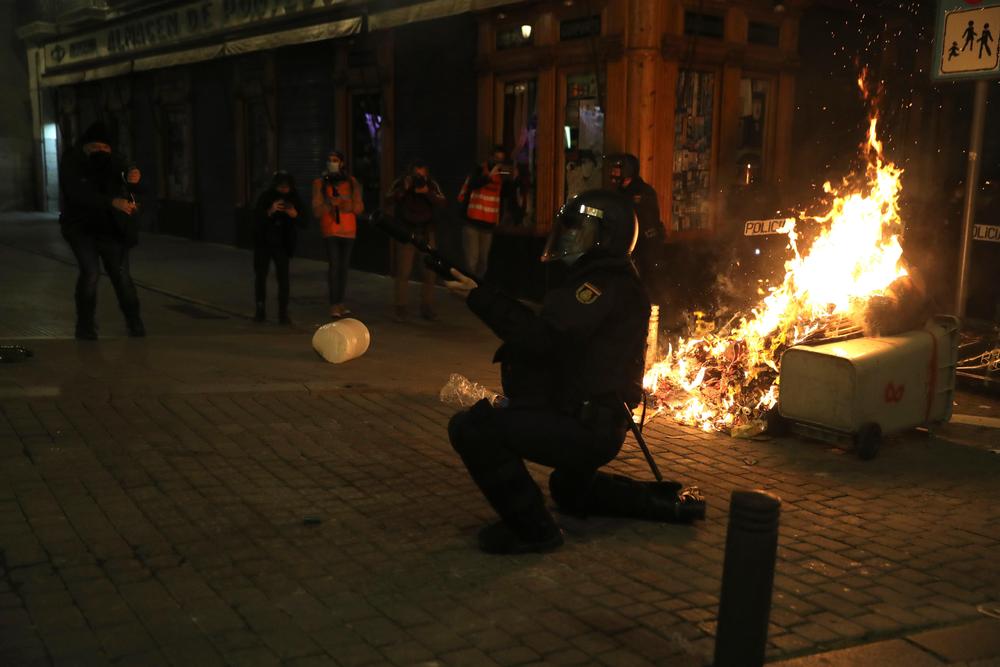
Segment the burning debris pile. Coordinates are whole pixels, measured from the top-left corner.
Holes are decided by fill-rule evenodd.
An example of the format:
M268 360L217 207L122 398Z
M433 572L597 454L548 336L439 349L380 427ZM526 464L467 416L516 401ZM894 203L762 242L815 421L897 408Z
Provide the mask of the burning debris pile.
M882 309L900 293L912 291L899 240L902 229L898 208L901 170L886 160L876 133L877 117L871 117L864 150L867 163L864 182L852 187L846 178L838 189L825 182L824 190L832 201L825 215L788 218L780 231L788 236L790 259L786 260L783 283L761 290L762 300L747 314L737 316L726 323L713 322L700 315L690 338L681 339L647 373L644 384L659 406L683 423L736 434L761 431L765 413L777 404L779 355L787 348L803 342L833 326L848 322L868 331L881 316L870 312L877 305ZM863 74L858 83L864 90Z

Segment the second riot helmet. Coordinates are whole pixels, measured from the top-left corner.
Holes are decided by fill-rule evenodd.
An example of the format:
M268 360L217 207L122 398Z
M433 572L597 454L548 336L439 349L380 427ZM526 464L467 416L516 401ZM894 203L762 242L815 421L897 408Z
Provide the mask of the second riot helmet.
M612 184L618 187L624 187L624 180L629 179L633 180L637 177L639 170L639 162L637 157L631 154L625 153L619 153L606 156L606 162L610 168L609 174Z
M629 257L636 243L638 232L638 225L632 205L629 199L617 193L601 190L589 190L573 196L563 205L558 213L541 258L543 262L558 260L571 264L589 251L612 257Z

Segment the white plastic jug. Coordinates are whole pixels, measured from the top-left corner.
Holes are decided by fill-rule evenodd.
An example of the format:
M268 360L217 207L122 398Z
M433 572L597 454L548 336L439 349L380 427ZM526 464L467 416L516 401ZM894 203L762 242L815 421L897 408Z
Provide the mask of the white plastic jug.
M370 344L370 334L367 328L361 321L351 318L346 318L332 322L321 327L316 331L312 339L312 343L316 352L327 361L331 363L342 363L363 355L367 350Z

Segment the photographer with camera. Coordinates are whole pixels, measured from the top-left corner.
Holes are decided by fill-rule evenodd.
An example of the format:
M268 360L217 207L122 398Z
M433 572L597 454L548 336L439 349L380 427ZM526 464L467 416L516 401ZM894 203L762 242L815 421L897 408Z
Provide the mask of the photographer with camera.
M60 184L62 195L60 222L62 234L72 249L78 264L79 272L75 290L76 316L75 338L83 340L97 340L97 328L95 319L100 262L112 284L125 319L129 336L144 337L145 329L140 314L140 305L129 267L129 249L135 246L138 238L137 219L140 203L135 196L141 194L141 172L136 166L128 164L112 150L110 133L103 122L94 122L83 134L78 144L67 149L60 161Z
M508 159L507 151L501 146L497 144L488 160L477 167L466 179L458 196L458 201L465 206L465 224L463 228L463 244L467 268L474 273L481 276L486 274L493 233L501 218L502 200L514 183L517 176L517 170Z
M439 185L430 175L428 165L421 160L415 160L409 165L404 174L393 183L386 199L392 209L395 219L409 230L421 236L431 248L435 247L434 210L445 205L446 200ZM395 311L394 319L399 322L407 320L408 284L417 250L412 244L395 241L394 245L396 258L394 303ZM438 319L433 309L433 298L436 275L429 267L423 269L423 284L421 292L420 312L423 319L432 320Z
M357 218L364 210L361 184L348 172L344 154L332 149L327 156L326 167L321 176L312 182L312 203L313 215L319 220L325 241L328 260L329 314L333 319L350 315L350 310L343 304L349 268L351 252L357 229Z
M271 186L260 195L255 206L254 221L255 322L266 321L266 285L270 264L274 262L279 292L279 323L290 324L288 309L290 287L289 266L296 242L296 227L301 219L299 213L301 206L292 175L285 171L279 171L274 174Z

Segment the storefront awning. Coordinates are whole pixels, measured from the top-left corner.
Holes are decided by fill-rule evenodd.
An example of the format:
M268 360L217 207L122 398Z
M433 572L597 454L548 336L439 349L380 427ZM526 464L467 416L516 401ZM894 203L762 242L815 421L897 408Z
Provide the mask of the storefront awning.
M138 58L117 63L83 70L42 76L39 81L44 88L113 77L135 71L144 71L205 61L227 56L243 54L285 46L332 39L360 33L364 24L361 16L348 19L257 36L229 40L216 44Z
M442 18L447 16L477 11L481 11L504 5L513 4L512 0L431 0L429 1L410 5L369 15L368 20L368 27L370 31L386 29L406 24Z

